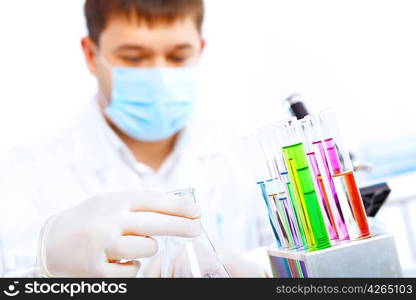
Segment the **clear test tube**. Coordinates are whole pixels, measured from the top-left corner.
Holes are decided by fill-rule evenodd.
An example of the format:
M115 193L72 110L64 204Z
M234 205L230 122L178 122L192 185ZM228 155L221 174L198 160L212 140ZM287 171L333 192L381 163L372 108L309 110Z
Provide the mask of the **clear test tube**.
M347 197L349 206L354 220L354 224L357 231L353 232L353 228L348 227L349 234L351 239L361 238L367 238L371 236L367 219L362 199L356 182L352 164L347 148L344 145L337 125L335 112L332 110L325 110L318 114L317 118L324 137L325 153L329 162L332 177L339 197Z
M273 154L274 150L270 140L269 132L267 128L259 129L258 137L260 145L264 152L271 180L266 181L266 191L268 195L271 206L275 209L276 213L278 226L279 226L283 236L282 245L286 248L296 248L291 228L291 219L289 213L286 209L286 203L287 199L285 191L282 187L282 183L280 181L274 160Z
M335 241L339 241L339 236L336 222L335 220L336 216L337 208L330 204L330 190L325 186L324 181L324 177L326 177L325 171L322 167L322 164L319 163L319 154L315 150L313 142L316 140L314 134L312 125L309 117L305 117L299 121L303 136L304 142L304 146L309 163L309 166L312 172L316 190L322 206L323 215L325 222L327 225L328 232L331 240Z
M302 228L299 212L299 208L295 200L293 191L283 156L282 148L278 139L277 130L274 125L267 129L273 156L274 174L279 180L281 195L280 201L282 202L286 210L290 223L293 240L296 248L307 250L308 247L303 226Z
M272 228L273 232L276 242L277 247L279 248L283 248L283 234L279 226L278 227L278 222L277 218L276 211L271 205L269 202L269 198L268 193L266 186L266 181L258 181L257 184L259 187L261 191L262 197L265 202L268 213L269 221Z
M290 220L288 217L287 212L283 203L283 199L281 191L279 188L278 183L276 178L266 181L266 191L270 202L271 202L276 213L278 226L279 226L283 236L283 240L282 243L284 248L291 249L297 248L294 243L294 240L291 229Z
M260 145L257 135L252 135L246 138L246 142L247 150L253 173L257 184L260 190L263 199L267 209L269 221L271 226L276 243L278 248L284 248L283 241L283 234L279 225L278 224L276 209L274 208L274 204L270 202L266 185L267 181L271 178L265 155L263 150Z
M277 124L277 132L280 142L283 147L282 149L291 182L292 183L296 201L301 209L303 216L302 224L305 229L305 233L308 244L310 250L318 250L327 248L331 246L325 222L322 214L321 207L315 189L303 144L303 141L298 122L294 117Z

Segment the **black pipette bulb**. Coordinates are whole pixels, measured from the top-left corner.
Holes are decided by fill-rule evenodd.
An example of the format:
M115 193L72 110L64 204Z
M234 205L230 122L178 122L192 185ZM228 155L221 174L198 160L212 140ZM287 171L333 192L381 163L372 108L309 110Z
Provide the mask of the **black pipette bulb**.
M293 94L292 94L285 99L284 102L285 104L288 108L291 114L297 118L299 120L303 118L307 115L309 114L306 107L304 103L301 95L297 93Z

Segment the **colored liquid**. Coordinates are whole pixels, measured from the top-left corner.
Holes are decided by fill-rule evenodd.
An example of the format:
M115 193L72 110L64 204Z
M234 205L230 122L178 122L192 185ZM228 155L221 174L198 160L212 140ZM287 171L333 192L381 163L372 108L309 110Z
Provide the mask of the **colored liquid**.
M301 197L299 193L299 191L296 187L296 184L291 184L292 190L292 198L296 204L294 207L296 207L300 222L299 221L300 227L304 233L304 242L306 242L307 248L306 246L307 249L311 248L315 248L316 246L308 214L307 210L306 205L301 199Z
M286 196L287 194L288 193L284 192L279 195L279 202L283 205L284 209L288 222L288 223L290 230L293 243L293 248L303 248L303 245L299 230L299 228L291 202Z
M299 248L306 249L308 248L306 239L304 231L302 225L301 227L301 222L299 214L299 209L296 202L294 198L293 191L291 184L289 180L289 176L287 172L282 172L284 173L281 173L282 178L286 184L286 193L289 197L288 201L287 202L291 207L293 224L294 228L294 237L296 236L296 239L294 238L295 246L296 244Z
M324 140L327 151L328 157L332 171L331 173L338 198L344 218L346 226L347 226L350 239L354 239L353 240L361 238L359 227L356 217L354 215L354 209L350 198L350 194L348 191L342 175L342 164L340 160L335 142L332 138Z
M342 167L336 147L336 145L333 139L331 137L330 139L326 139L325 142L326 147L329 158L330 163L332 168L333 174L338 174L342 172Z
M277 224L280 230L281 234L282 248L293 248L293 241L290 230L289 225L286 214L284 209L283 204L278 201L279 196L278 191L278 183L276 179L271 179L266 181L266 189L269 200L270 206L275 216Z
M294 194L293 189L292 189L290 181L288 182L287 183L287 189L289 193L293 209L297 223L297 228L298 228L302 243L302 248L306 249L308 248L305 233L301 222L301 218L299 214L299 209L297 206L296 199L295 201Z
M282 246L282 239L280 231L277 227L277 221L275 216L272 211L272 209L270 206L268 197L266 189L266 185L265 182L258 182L259 187L260 187L263 199L265 202L267 208L270 225L271 225L276 242L277 246L277 247L281 248Z
M271 256L270 259L273 266L273 275L278 278L309 278L306 270L305 262L301 260L294 260L282 257Z
M293 240L290 226L290 222L288 218L287 212L283 204L279 199L279 196L276 194L271 194L270 196L269 194L269 199L274 203L276 210L278 223L282 231L283 235L283 244L285 248L294 248L294 244Z
M320 140L312 144L317 147L316 152L320 159L320 162L322 162L322 168L325 172L321 178L322 185L326 186L327 193L327 197L337 230L339 240L349 240L349 235L344 215L341 207L340 200L337 194L336 188L332 178L330 168L325 152L323 144Z
M352 171L344 173L334 176L334 180L339 180L346 193L348 196L350 206L353 212L353 216L358 227L358 237L362 239L367 238L371 236L364 207L360 193L357 185L355 179L354 173Z
M299 235L297 229L295 225L296 220L293 213L293 209L287 197L286 191L283 184L281 183L280 179L269 180L266 182L266 186L270 201L273 203L276 209L276 213L279 221L278 221L282 229L283 237L284 238L283 243L286 248L299 248Z
M324 214L323 213L324 220L327 226L328 232L331 240L338 240L338 234L331 208L330 207L325 187L324 186L320 170L318 166L317 160L314 151L307 154L314 177L317 191L323 208Z
M295 192L295 198L301 210L301 216L302 224L304 227L309 248L312 250L317 250L327 248L331 246L326 227L322 214L309 169L305 152L302 143L289 146L283 148L283 152L286 163L289 169L289 174L293 188Z

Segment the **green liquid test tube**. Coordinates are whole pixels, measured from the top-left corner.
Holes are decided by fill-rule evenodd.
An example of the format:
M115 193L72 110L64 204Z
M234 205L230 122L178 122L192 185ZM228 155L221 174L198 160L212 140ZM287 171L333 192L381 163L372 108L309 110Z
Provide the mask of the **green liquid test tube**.
M309 250L319 250L327 248L331 246L326 226L323 218L322 213L315 190L310 171L308 166L307 159L302 143L295 144L283 147L283 152L286 163L288 167L289 176L292 183L292 187L295 193L295 197L297 202L304 214L302 223L304 227L307 243L308 241Z

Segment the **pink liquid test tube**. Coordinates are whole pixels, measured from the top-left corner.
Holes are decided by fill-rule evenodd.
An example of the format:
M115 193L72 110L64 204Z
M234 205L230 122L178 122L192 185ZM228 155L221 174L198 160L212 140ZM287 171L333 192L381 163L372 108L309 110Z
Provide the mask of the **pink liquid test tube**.
M315 153L310 151L307 155L314 177L316 188L319 194L322 205L324 209L324 218L328 228L328 232L331 240L335 241L339 240L339 238L337 230L332 211L330 207L328 199L326 190L323 184L322 176L319 169Z
M328 212L327 211L328 219L330 220L336 234L333 239L335 241L340 241L349 240L349 233L344 212L342 207L332 178L330 169L325 152L323 144L320 139L322 135L315 123L313 118L307 116L301 121L302 129L306 143L310 149L308 156L311 165L314 172L316 184L322 196L323 206L327 208ZM345 204L348 204L346 200L344 199Z
M313 144L317 151L322 167L324 171L327 189L329 196L332 200L333 205L333 213L336 225L338 229L339 239L341 241L350 239L345 219L342 210L339 198L332 178L330 169L325 153L324 147L322 141L314 141Z

